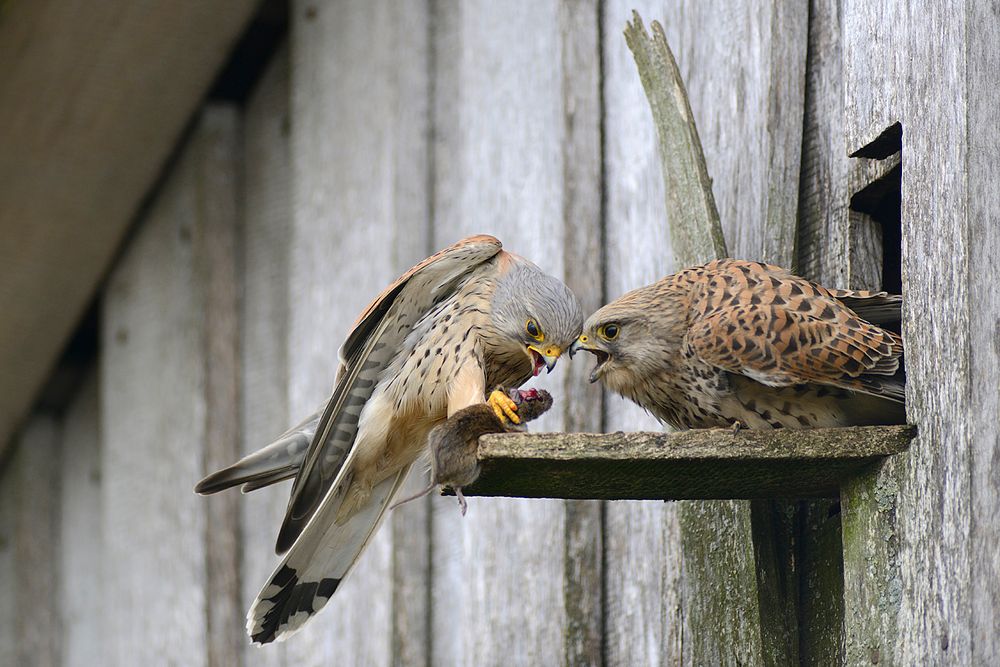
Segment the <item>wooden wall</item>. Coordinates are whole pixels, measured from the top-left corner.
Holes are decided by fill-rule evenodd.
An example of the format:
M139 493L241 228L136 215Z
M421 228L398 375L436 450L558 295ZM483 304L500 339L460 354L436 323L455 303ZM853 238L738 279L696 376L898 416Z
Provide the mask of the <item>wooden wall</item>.
M999 223L989 196L998 171L995 107L978 94L996 79L1000 38L983 0L966 0L959 20L936 9L919 19L890 4L814 0L753 6L719 1L362 2L292 1L291 32L243 105L209 103L199 113L106 281L101 305L101 352L95 368L63 413L37 412L0 470L0 591L0 652L25 664L356 665L568 665L989 663L1000 657L995 475L1000 309L995 290ZM272 547L289 486L204 499L190 491L201 474L259 446L325 400L334 379L337 349L353 317L389 280L435 249L471 233L486 232L568 282L589 309L672 271L662 180L649 109L621 31L635 6L645 20L661 19L688 87L731 254L785 264L833 285L876 288L881 249L877 224L849 211L850 196L886 166L846 157L896 121L903 122L903 221L910 415L922 433L912 451L845 488L843 523L833 504L756 501L598 503L474 498L464 520L451 497L415 502L393 513L333 602L305 630L283 644L252 648L244 636L242 616L276 562ZM557 395L557 407L534 428L596 431L659 429L643 411L586 383L590 359L565 360L539 383Z

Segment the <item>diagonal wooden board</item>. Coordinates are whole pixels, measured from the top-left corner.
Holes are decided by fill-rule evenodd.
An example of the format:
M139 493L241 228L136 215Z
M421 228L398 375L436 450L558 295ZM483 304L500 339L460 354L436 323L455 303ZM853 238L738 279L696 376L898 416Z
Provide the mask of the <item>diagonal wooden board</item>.
M0 451L34 399L105 272L144 197L158 177L184 129L258 3L250 0L212 2L155 0L141 5L123 0L90 3L73 1L59 3L47 1L0 3L0 165L0 355Z

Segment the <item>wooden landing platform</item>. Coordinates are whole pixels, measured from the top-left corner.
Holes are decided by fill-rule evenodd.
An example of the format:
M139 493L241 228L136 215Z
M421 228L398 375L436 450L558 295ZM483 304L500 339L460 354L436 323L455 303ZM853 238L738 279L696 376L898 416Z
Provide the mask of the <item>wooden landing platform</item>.
M841 482L882 458L904 451L916 434L916 426L891 426L801 430L742 430L737 433L727 430L696 430L672 433L645 432L602 434L565 433L509 434L483 436L479 444L483 472L475 484L465 489L465 495L579 499L644 499L663 500L838 497Z

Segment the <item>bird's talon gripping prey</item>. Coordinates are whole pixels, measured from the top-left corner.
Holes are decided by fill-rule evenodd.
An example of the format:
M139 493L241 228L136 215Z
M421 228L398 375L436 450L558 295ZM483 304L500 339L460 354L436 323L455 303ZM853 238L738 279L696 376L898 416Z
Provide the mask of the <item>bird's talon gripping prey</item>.
M467 505L462 489L472 483L479 477L479 439L482 435L520 430L506 423L494 414L491 406L484 402L460 410L445 421L433 428L428 436L428 444L431 456L431 478L429 486L417 493L392 504L392 508L424 496L439 487L450 487L454 489L464 517ZM521 406L521 421L526 422L535 419L552 407L553 400L548 392L534 389L524 390L513 389L507 394Z
M490 394L488 402L499 420L503 423L509 421L515 424L520 424L521 420L517 414L517 403L501 390L495 390Z

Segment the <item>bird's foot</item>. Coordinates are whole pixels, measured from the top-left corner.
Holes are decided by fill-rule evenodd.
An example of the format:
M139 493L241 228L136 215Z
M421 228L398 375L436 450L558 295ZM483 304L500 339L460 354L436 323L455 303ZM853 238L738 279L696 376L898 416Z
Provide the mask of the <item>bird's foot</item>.
M505 393L501 390L497 389L492 392L487 401L502 424L509 422L516 424L520 424L521 420L517 413L518 404Z
M731 427L731 430L734 435L738 433L743 427L742 423L738 420L734 420L734 421Z
M467 509L467 502L462 492L462 487L454 487L455 492L458 499L459 504L460 508L460 512L463 517L465 516Z

